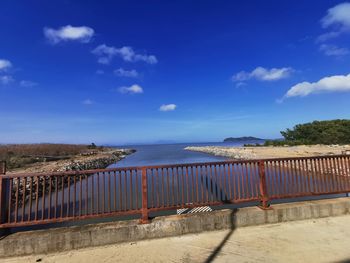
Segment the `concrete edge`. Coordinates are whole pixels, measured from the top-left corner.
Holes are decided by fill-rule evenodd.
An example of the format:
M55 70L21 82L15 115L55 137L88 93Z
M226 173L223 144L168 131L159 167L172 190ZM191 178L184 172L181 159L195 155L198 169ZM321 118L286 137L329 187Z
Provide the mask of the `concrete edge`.
M271 210L262 210L256 207L249 207L232 210L228 209L202 213L156 217L150 224L139 224L138 220L122 221L89 225L21 232L10 235L0 240L0 258L29 255L53 253L89 247L100 246L125 242L130 242L148 239L160 238L176 236L186 234L217 230L230 229L241 227L278 223L284 222L344 215L350 213L350 198L338 198L333 199L299 202L284 204L275 204Z

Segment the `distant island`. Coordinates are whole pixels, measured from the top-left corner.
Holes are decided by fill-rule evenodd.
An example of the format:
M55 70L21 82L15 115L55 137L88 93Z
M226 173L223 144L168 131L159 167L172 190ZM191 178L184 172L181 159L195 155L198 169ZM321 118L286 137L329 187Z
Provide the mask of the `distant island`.
M265 140L260 138L249 136L246 136L242 137L229 137L224 139L224 142L236 142L253 141L265 141Z

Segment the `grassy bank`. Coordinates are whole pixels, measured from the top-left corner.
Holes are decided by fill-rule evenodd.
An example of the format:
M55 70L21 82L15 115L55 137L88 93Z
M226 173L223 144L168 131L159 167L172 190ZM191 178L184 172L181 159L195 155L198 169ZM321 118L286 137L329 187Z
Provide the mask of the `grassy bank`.
M105 147L98 147L94 144L88 145L59 144L58 144L12 144L8 145L0 145L0 161L6 161L8 169L22 168L35 163L55 161L62 160L66 160L78 155L87 155L96 153L96 152L105 150Z

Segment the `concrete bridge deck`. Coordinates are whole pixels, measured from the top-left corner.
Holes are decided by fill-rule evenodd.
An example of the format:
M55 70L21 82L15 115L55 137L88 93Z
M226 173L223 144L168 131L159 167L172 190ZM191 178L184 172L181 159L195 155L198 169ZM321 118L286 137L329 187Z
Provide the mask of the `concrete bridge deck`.
M275 224L245 227L232 230L225 230L208 232L197 234L191 234L183 236L133 242L107 246L84 249L48 255L41 255L17 258L3 259L2 263L27 262L36 262L39 258L43 262L81 262L88 263L103 262L107 263L112 262L237 262L350 262L350 215L343 216L323 218Z

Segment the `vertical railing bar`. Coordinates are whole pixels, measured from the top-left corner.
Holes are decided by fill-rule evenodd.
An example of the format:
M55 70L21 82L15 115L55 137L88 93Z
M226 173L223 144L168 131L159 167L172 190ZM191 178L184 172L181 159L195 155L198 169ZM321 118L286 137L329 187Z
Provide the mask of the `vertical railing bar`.
M13 184L13 180L15 179L11 178L9 180L9 186L8 201L9 205L8 203L8 223L11 223L11 218L12 202L12 198Z
M162 181L161 179L162 183L161 185L162 187L162 207L165 207L166 202L165 199L165 195L164 190L165 186L164 177L165 175L164 168L162 168L160 169L161 173Z
M239 164L235 164L237 173L236 172L237 180L237 184L238 196L237 200L240 200L241 198L241 179L239 166L240 166Z
M82 191L83 193L82 186L82 174L80 174L79 177L80 182L79 197L79 216L82 216Z
M54 217L56 220L57 216L58 202L58 187L59 181L58 176L55 176L55 183L56 181L55 186L55 206Z
M220 173L222 174L222 178L224 178L224 192L225 200L229 200L231 199L230 188L231 190L231 188L229 184L231 180L230 179L228 176L229 175L225 173L225 166L223 165L219 165ZM234 170L233 170L232 171L232 176L234 182L235 180L235 174ZM233 189L233 194L235 191L235 189ZM232 169L233 169L234 169L233 165L232 164ZM230 194L228 197L227 194L228 193ZM227 185L228 187L229 189L227 189Z
M305 164L303 159L299 160L299 165L301 173L301 177L302 183L301 181L302 188L302 192L305 193L307 192L306 186L306 182L305 177L306 179L305 172Z
M274 194L274 188L275 182L274 177L275 179L273 168L273 163L271 161L267 161L265 164L265 169L267 185L270 186L267 190L269 194L269 195L273 196Z
M76 188L76 175L74 175L73 180L74 187L73 194L73 217L77 216L76 215L76 197L77 193Z
M215 179L216 193L214 202L215 201L221 201L220 192L220 185L221 181L219 177L218 178L217 168L217 164L215 164L213 165L214 175L213 175Z
M18 211L19 195L20 179L19 177L16 177L16 180L17 184L15 198L16 198L15 203L15 224L18 220Z
M229 198L227 199L232 200L232 195L231 182L232 178L231 180L232 175L230 171L230 167L231 166L227 165L227 170L228 184L229 192L228 190L229 196Z
M85 215L88 215L89 206L88 197L88 184L89 176L93 176L91 175L85 175L85 189L86 187L85 192Z
M192 177L192 188L194 188L193 185L194 185L194 181L196 181L196 193L194 193L194 191L193 190L191 195L192 197L191 203L198 203L200 202L199 191L200 187L199 183L199 179L200 173L199 175L198 165L194 165L196 166L192 166L191 179ZM188 186L189 188L189 185Z
M30 177L30 183L29 198L29 210L28 217L27 221L31 221L32 205L32 198L33 200L32 195L33 179L33 177Z
M37 221L38 217L38 208L39 192L39 178L40 177L36 176L36 204L35 217L35 221Z
M241 170L240 168L241 182L241 188L242 198L245 199L246 197L245 187L244 178L244 170L243 163L241 163L240 166Z
M43 183L42 198L42 209L41 220L44 220L45 208L45 199L46 183L46 178L47 177L43 176Z
M142 208L141 223L147 223L149 222L148 205L148 187L147 182L148 184L147 172L147 168L143 167L141 168L142 176Z
M319 170L321 182L321 190L322 192L326 192L327 191L326 188L326 179L325 175L324 170L322 159L322 157L317 159L318 161Z
M283 188L280 192L279 195L287 195L288 193L289 188L288 185L289 182L287 174L288 167L287 166L287 162L285 160L281 160L279 161L278 162L280 167L279 172L279 176L281 184L282 184L283 181Z
M118 172L119 182L118 186L119 192L119 209L120 211L124 210L121 208L123 208L122 197L123 197L122 192L122 172L120 171Z
M295 170L296 170L295 164L294 160L290 160L290 166L291 176L293 183L292 182L293 188L292 187L293 194L296 194L298 191L297 186L298 188L297 182L297 178Z
M155 168L155 173L156 189L156 205L158 209L160 206L160 202L159 204L160 200L159 196L160 188L159 190L160 181L158 168Z
M124 174L124 184L123 191L124 195L123 193L124 199L124 209L125 211L129 210L127 208L127 176L126 169L123 174Z
M171 195L171 206L175 205L175 177L174 168L167 168L171 171L171 175L169 179L170 179L172 183L170 183Z
M96 206L97 210L97 214L101 213L100 212L100 172L98 172L97 175L97 202Z
M49 176L49 197L48 212L48 219L51 219L51 214L52 198L52 176Z
M340 157L335 158L337 159L337 163L338 167L339 178L341 182L341 191L344 191L346 189L345 184L343 169L342 160Z
M65 176L63 174L61 182L62 183L61 186L61 190L62 188L61 193L62 193L61 196L61 212L60 217L63 218L64 201L64 180ZM68 177L69 179L69 176Z
M133 185L132 181L133 175L133 170L130 170L129 173L129 178L130 186L129 184L130 189L130 193L129 196L130 200L129 204L130 204L129 210L132 210L133 208L133 201L132 203L133 199L132 197L133 191Z
M256 194L255 197L259 197L259 181L258 166L258 162L254 162L254 170L255 186L255 190Z
M166 172L167 189L167 206L171 205L170 204L170 196L169 198L170 193L169 182L170 178L169 177L169 173L168 168L165 168Z
M340 191L341 190L340 187L341 189L340 184L339 177L337 173L337 167L336 162L334 157L330 158L332 159L332 161L334 169L332 169L334 175L336 179L337 188L336 191Z
M185 205L186 204L185 197L185 177L186 179L187 177L187 171L188 167L186 166L184 167L182 167L182 193L182 205ZM186 173L186 177L185 176ZM157 196L158 198L158 195Z
M349 190L349 181L348 168L346 159L348 159L344 156L342 159L342 164L344 168L343 167L344 175L344 179L346 183L346 190Z
M111 174L109 170L108 175L108 193L107 191L108 198L107 196L108 204L108 211L110 214L111 210Z
M346 181L348 182L348 186L347 191L350 191L350 180L349 182L350 178L350 158L349 158L350 156L346 156L345 158L344 156L344 160L346 172ZM348 193L347 194L348 196Z
M94 181L95 183L95 178L98 177L98 173L97 173L93 175L92 174L91 181L91 213L92 215L95 214L95 210L94 210L95 208L94 195L95 197L94 192L95 185Z
M207 169L208 171L209 184L208 187L210 189L209 192L209 201L210 203L213 202L213 197L215 193L214 184L215 186L214 180L213 182L212 171L212 166L210 165L209 164Z
M154 209L155 205L155 187L154 182L155 184L154 175L154 168L152 168L151 171L151 198L152 196L151 201L151 207L153 207Z
M24 222L25 214L25 206L26 190L26 177L24 177L23 180L23 189L22 193L23 191L22 196L22 213L21 222Z
M105 192L106 186L105 182L106 176L105 172L102 172L103 176L103 186L101 191L102 193L102 202L101 209L103 209L102 211L103 215L106 211L105 202Z
M180 177L179 170L180 172L180 167L176 167L178 168L174 168L176 169L177 183L177 201L176 205L182 205L180 204L184 202L182 200L180 203L180 195L181 197L180 188L181 190L180 185Z
M70 187L71 181L71 176L68 176L67 179L68 180L67 185L67 208L66 212L67 210L66 214L68 218L70 215L70 207L71 199L70 201L71 189L71 185Z
M253 198L255 196L254 193L253 178L253 173L252 164L253 163L249 162L249 175L247 171L247 175L248 175L250 180L249 180L250 182L251 196L249 197Z
M322 157L321 160L322 166L322 170L324 175L325 185L325 191L329 191L331 189L330 186L330 182L326 163L325 162L325 158Z

